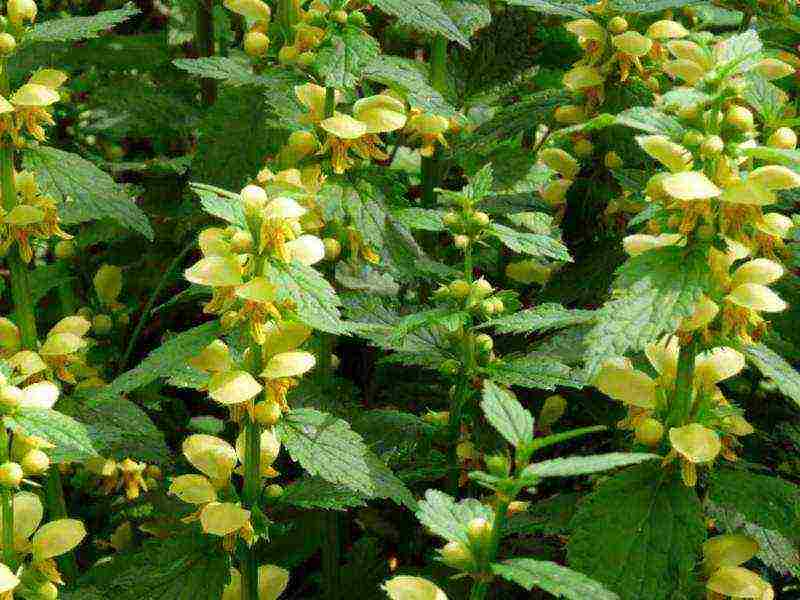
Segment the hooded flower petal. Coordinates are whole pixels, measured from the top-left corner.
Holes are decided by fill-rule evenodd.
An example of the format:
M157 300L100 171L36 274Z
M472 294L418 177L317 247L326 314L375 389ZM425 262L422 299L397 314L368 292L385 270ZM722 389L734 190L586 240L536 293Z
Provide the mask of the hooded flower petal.
M79 337L81 337L87 334L91 327L90 321L80 316L69 316L62 319L52 327L48 334L48 336L60 333L70 333Z
M219 403L227 405L238 404L250 400L258 395L263 389L260 383L249 373L245 371L229 371L227 372L217 373L213 375L208 385L208 389L210 397Z
M18 107L33 108L40 108L49 106L59 101L60 97L59 93L47 86L35 83L27 83L20 87L10 98L11 103Z
M656 404L656 393L655 382L647 375L633 368L621 361L607 361L602 366L594 382L595 387L605 394L614 399L629 405L649 409L654 408Z
M23 394L20 403L20 407L27 408L52 408L55 404L59 396L59 390L57 386L51 382L47 381L43 381L32 384L26 387L22 390Z
M258 573L259 581L258 585L259 591L259 600L276 600L285 590L288 584L289 578L289 572L283 568L273 565L263 565L259 567Z
M206 505L201 512L200 517L200 521L204 532L209 534L216 535L221 537L240 530L250 519L250 511L242 508L236 504L212 502Z
M261 0L224 0L223 4L228 10L253 20L269 22L271 15L270 7Z
M231 370L233 364L230 355L230 351L227 345L221 340L215 340L203 349L200 354L192 358L188 361L191 366L201 371L208 372L225 372Z
M547 148L539 153L539 159L547 166L560 174L567 179L574 179L580 170L580 166L577 160L567 152L558 148Z
M670 174L661 180L661 184L665 192L673 198L680 200L703 200L718 197L722 192L703 172L689 171L685 172Z
M693 423L679 428L671 428L669 432L669 438L674 450L689 462L696 464L711 462L717 457L721 450L721 440L716 432L697 423Z
M789 232L794 225L792 220L788 217L779 213L769 213L764 215L760 222L755 223L755 227L762 232L772 236L784 239L788 237Z
M447 600L447 595L437 586L428 580L418 577L401 575L393 578L385 583L382 588L392 600Z
M776 262L768 259L758 258L749 261L738 267L732 276L732 286L735 287L744 283L755 283L764 285L768 285L780 279L785 273L783 266Z
M645 349L645 353L650 363L659 375L667 381L673 380L677 371L679 352L679 342L677 336L666 336L658 342L648 345Z
M367 128L367 133L386 133L398 130L405 126L407 119L404 103L394 97L384 94L379 94L358 100L353 107L353 114L356 119L364 123Z
M645 136L637 136L636 140L643 149L653 158L660 162L674 173L685 171L691 168L692 164L692 155L690 151L681 145L670 141L667 137L660 135L649 135Z
M563 80L564 86L573 91L581 91L593 87L601 86L604 82L604 78L598 69L588 66L578 66L565 73Z
M87 532L82 522L74 519L59 519L48 523L39 528L33 537L32 544L33 560L36 562L61 555L75 548L84 538Z
M334 137L344 140L354 140L359 138L367 133L367 125L364 123L348 115L340 113L326 119L322 120L319 124L322 129Z
M675 245L681 240L683 236L679 234L662 234L658 235L638 234L627 236L623 239L623 245L626 252L631 256L636 256L652 249Z
M274 432L270 429L266 429L262 431L260 439L260 465L262 469L271 466L275 461L280 453L281 444ZM243 430L236 439L236 451L242 464L245 464L246 448L246 434Z
M800 187L800 174L797 173L781 165L767 165L756 169L749 173L747 181L759 185L768 190L788 190Z
M201 505L216 501L217 497L216 491L210 481L205 476L194 474L187 474L174 478L169 489L169 493L176 496L183 501L192 504Z
M185 278L192 283L214 287L227 287L240 285L242 282L242 272L241 265L238 258L232 254L227 256L209 256L202 259L194 265L185 271Z
M12 591L20 584L19 578L4 564L0 563L0 594Z
M759 552L759 544L753 538L739 534L724 534L713 537L703 544L704 563L710 568L714 569L725 566L738 566L748 561Z
M275 355L270 359L261 374L261 376L267 379L272 379L292 377L296 377L309 371L316 365L316 360L314 355L303 351L292 351Z
M633 30L629 30L624 33L617 35L612 38L612 42L615 48L628 55L636 57L641 57L647 55L650 51L653 45L652 39L648 38Z
M238 461L236 451L228 442L213 436L202 434L194 434L185 439L182 446L183 454L193 466L214 481L225 481L229 479Z
M705 586L710 590L725 597L760 600L770 600L774 597L770 586L756 574L742 567L736 566L732 567L723 567L714 572Z
M307 266L314 265L323 259L325 255L325 247L321 239L313 235L305 234L300 236L296 239L286 243L286 246L292 258Z
M260 276L252 279L246 283L236 288L236 296L247 301L263 304L269 303L276 299L277 287L264 277Z
M735 349L728 347L717 347L699 354L695 360L695 377L698 383L702 383L709 387L734 376L740 373L745 367L745 359L743 355Z
M660 20L651 24L648 28L646 35L653 39L673 39L682 38L688 36L690 32L681 24L678 22L670 20Z
M735 184L726 188L720 199L721 201L731 203L759 206L763 206L775 203L777 199L775 193L771 191L753 179L748 179L747 181Z
M716 303L706 296L702 295L697 304L692 315L683 319L680 326L681 331L694 331L703 328L713 321L719 313L720 308Z
M780 312L786 309L788 305L774 292L766 286L754 283L745 283L734 288L726 297L727 300L739 306L760 312Z
M292 198L280 196L274 199L267 204L264 210L265 217L272 219L298 219L306 214L307 210Z

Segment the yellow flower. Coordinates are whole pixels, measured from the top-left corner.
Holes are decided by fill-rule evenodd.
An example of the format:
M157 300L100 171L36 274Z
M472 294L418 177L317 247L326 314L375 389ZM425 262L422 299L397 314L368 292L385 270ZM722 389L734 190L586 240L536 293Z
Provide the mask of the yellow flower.
M441 589L431 582L425 579L418 577L401 575L393 578L387 581L383 584L382 588L392 600L447 600L447 597Z
M435 147L437 143L447 148L447 142L443 134L448 131L450 125L449 120L441 116L427 113L413 115L408 120L406 127L406 131L410 134L409 141L418 139L422 141L421 155L425 157L432 157L435 150Z
M300 102L309 112L301 118L301 122L308 124L317 124L325 118L326 88L312 83L308 83L294 88L295 95ZM335 92L335 103L339 102L341 98L340 92Z
M342 174L355 163L348 155L349 150L356 147L358 140L367 133L367 125L360 121L348 115L338 113L332 117L320 121L319 125L327 134L326 140L319 154L324 154L330 151L333 170L337 174Z
M258 570L258 596L259 600L276 600L281 595L288 585L289 577L289 572L284 569L274 565L261 565ZM222 600L240 600L242 596L242 580L240 572L236 568L231 568L231 581L225 588L222 596Z

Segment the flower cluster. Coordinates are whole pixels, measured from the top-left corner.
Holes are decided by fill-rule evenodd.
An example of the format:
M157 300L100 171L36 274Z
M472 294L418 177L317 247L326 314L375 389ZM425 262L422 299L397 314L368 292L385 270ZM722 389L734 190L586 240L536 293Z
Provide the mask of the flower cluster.
M45 141L44 125L53 125L54 121L49 111L50 107L60 100L59 87L68 79L63 72L51 69L41 69L32 75L29 80L12 94L8 100L0 95L0 137L9 136L16 146L25 146L23 131L38 141Z

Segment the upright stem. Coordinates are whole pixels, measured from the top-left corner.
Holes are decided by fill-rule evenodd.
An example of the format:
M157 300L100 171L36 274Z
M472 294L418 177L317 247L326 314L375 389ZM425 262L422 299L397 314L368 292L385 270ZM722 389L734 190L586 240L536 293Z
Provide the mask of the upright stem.
M10 488L5 486L0 486L0 511L2 515L2 522L3 526L2 533L2 562L14 572L17 567L17 558L14 549L14 534L12 493ZM6 463L9 459L9 436L8 431L4 425L0 425L0 463Z
M491 565L495 560L498 554L500 542L505 524L508 510L511 500L508 496L498 493L496 500L496 506L492 526L492 534L489 542L487 551L484 557L483 568L483 577L474 582L470 595L470 600L484 600L490 586L493 576L491 570Z
M242 497L244 507L250 509L257 506L260 494L261 483L260 464L260 429L258 423L246 416L245 429L245 476ZM242 566L243 579L242 592L242 600L259 600L258 593L258 559L255 546L247 548Z
M284 29L286 37L286 43L288 44L292 43L292 32L299 19L299 5L298 0L278 0L278 21Z
M46 491L46 499L49 515L52 520L67 518L68 516L61 475L57 465L52 465L49 469L47 474ZM78 570L77 561L74 552L69 552L57 558L58 564L67 581L73 583L77 580L78 574Z
M432 87L444 95L447 85L447 39L440 35L436 35L433 40L430 51L430 75ZM436 195L434 190L439 184L441 168L438 158L434 155L430 157L423 157L421 164L422 193L423 205L427 208L435 207Z
M336 91L334 87L329 86L326 87L325 108L325 118L329 118L334 116L335 112L336 99Z
M196 15L196 40L200 57L210 57L214 55L215 45L215 37L213 16L214 0L197 0L198 4L198 9ZM208 107L215 103L217 92L217 85L216 80L209 78L201 78L201 97L203 106Z
M691 412L693 399L693 387L694 367L696 350L694 342L681 345L678 360L675 387L669 414L669 426L674 427L679 427L685 424Z

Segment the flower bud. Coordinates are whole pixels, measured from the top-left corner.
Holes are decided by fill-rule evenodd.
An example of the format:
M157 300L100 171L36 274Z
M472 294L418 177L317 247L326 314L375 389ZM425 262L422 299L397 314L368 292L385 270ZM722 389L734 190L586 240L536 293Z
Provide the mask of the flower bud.
M245 34L243 42L245 52L250 56L254 58L258 58L267 54L270 42L268 36L261 32L257 31L252 31Z
M460 363L454 359L447 359L441 363L439 367L439 371L444 375L454 375L458 373L461 367Z
M7 487L17 487L21 484L24 474L22 467L17 462L7 462L0 465L0 485Z
M436 425L440 425L443 426L449 424L449 411L440 411L436 412L429 412L425 414L422 418L425 422Z
M439 550L443 563L455 569L469 571L473 566L473 556L469 549L459 542L451 541Z
M331 18L336 22L343 25L347 23L348 19L347 11L342 10L338 10L331 13Z
M282 411L277 402L271 401L263 401L256 404L254 408L254 415L257 422L266 427L270 427L278 423L282 416Z
M554 119L559 123L567 125L578 124L586 121L587 117L586 112L583 106L575 105L565 105L557 108L554 112Z
M567 401L562 395L554 395L547 398L539 414L537 424L541 430L547 430L563 416L567 407Z
M358 11L353 11L355 12L351 12L348 18L349 23L357 27L363 28L367 26L368 23L366 15L362 12Z
M485 461L488 472L497 477L507 477L510 472L510 466L508 458L503 455L493 455L486 457Z
M486 279L482 277L476 281L472 285L472 291L478 299L482 299L490 295L494 290L492 286Z
M635 437L638 442L647 446L653 447L658 445L663 437L664 433L664 426L657 420L653 418L646 418L641 420L635 429Z
M92 328L95 334L100 335L106 335L112 330L113 326L113 322L110 316L106 314L98 314L93 318L92 323Z
M329 261L336 260L340 256L341 252L341 244L337 239L333 238L323 238L323 243L325 251L325 259Z
M16 409L20 405L25 395L19 387L8 385L3 385L0 389L0 410L6 412L10 412Z
M267 205L267 195L263 188L255 185L248 185L240 191L240 195L244 208L246 214L257 214Z
M249 231L243 230L237 230L234 234L231 239L230 247L233 252L239 254L245 254L252 250L253 244L253 238Z
M297 63L302 67L309 67L313 64L317 57L317 53L312 51L305 51L300 54L297 58Z
M0 33L0 55L5 56L12 54L16 48L16 41L14 37L8 33Z
M310 155L318 149L319 143L315 135L309 131L295 131L288 138L287 144L294 154L301 158Z
M743 132L751 131L754 126L754 118L752 112L744 106L733 105L728 110L725 116L726 123Z
M448 211L443 217L443 222L446 227L451 228L456 225L460 223L460 218L458 214L452 211Z
M94 314L91 307L85 306L80 308L76 311L76 315L81 317L90 322Z
M25 21L33 22L37 15L38 9L34 0L9 0L7 4L7 17L10 23L19 28Z
M278 54L278 59L280 63L286 65L295 63L298 59L299 55L299 51L296 47L287 45L281 48Z
M278 484L272 484L266 487L265 492L267 498L272 499L276 499L280 498L283 494L284 490L282 486Z
M145 476L152 479L159 480L163 477L162 471L158 466L154 465L148 465L144 471Z
M772 58L765 58L758 62L754 67L754 71L769 81L780 79L796 72L795 71L794 67L778 59Z
M470 244L470 239L467 235L454 235L454 243L455 247L462 250L467 248Z
M54 250L54 254L57 259L64 260L71 258L75 255L76 248L74 242L71 240L60 240L55 246Z
M492 525L484 518L478 517L471 519L467 525L467 535L474 553L478 554L482 554L482 550L487 547L492 536Z
M340 358L335 354L331 354L330 359L330 364L332 369L334 370L338 369L341 363Z
M30 475L40 475L46 472L50 465L50 459L42 450L34 449L26 453L22 459L21 466L25 474Z
M457 444L456 448L456 452L457 458L461 461L471 460L476 458L476 452L475 447L473 443L469 441L462 441Z
M615 151L610 151L605 154L604 161L605 166L609 169L618 169L623 167L624 165L623 161Z
M470 285L467 281L459 279L451 282L449 286L449 290L452 295L455 299L464 299L469 295L470 291Z
M484 353L488 353L492 351L493 347L493 339L487 334L480 334L475 337L475 343L476 347L480 352Z
M624 17L620 16L616 16L611 19L608 24L608 30L613 34L620 34L625 32L628 28L628 22Z
M769 137L767 142L768 146L775 148L791 150L795 149L797 145L797 136L791 128L787 127L780 127Z
M471 217L474 224L477 226L482 228L487 226L490 222L490 216L484 212L480 211L476 211Z
M724 149L724 142L718 135L711 135L706 137L701 146L701 155L705 158L712 158L718 156Z
M37 590L38 598L42 600L57 600L58 596L58 590L56 586L50 581L45 581Z
M573 150L576 155L580 157L587 157L591 155L593 151L594 147L590 140L586 138L580 138L574 143Z

